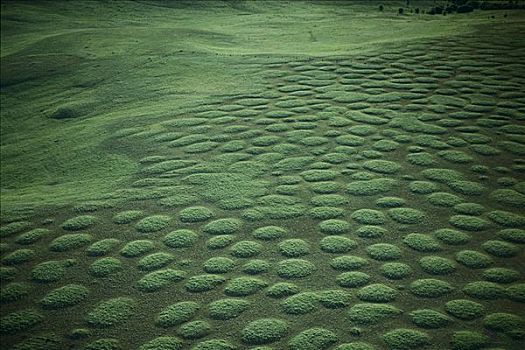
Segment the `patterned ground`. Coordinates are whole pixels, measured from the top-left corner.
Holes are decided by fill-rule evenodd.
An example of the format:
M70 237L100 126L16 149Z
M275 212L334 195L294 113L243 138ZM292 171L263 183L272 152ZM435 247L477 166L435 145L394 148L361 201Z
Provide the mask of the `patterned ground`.
M390 47L361 56L281 61L265 65L250 57L245 61L255 74L265 74L266 90L255 96L221 96L197 103L158 123L114 131L118 147L140 148L148 153L133 185L109 195L107 199L66 209L43 211L2 225L1 349L283 349L298 350L439 349L520 349L525 335L524 231L525 223L525 48L520 37L494 35L450 38Z

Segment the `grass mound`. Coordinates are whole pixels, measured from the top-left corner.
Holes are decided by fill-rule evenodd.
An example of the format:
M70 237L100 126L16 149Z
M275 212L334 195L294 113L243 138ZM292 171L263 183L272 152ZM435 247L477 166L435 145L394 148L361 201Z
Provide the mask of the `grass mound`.
M141 350L180 350L183 346L183 342L179 338L171 336L162 336L153 339L141 345L138 349Z
M230 280L224 289L224 293L229 296L238 296L236 297L252 295L256 293L267 286L268 284L267 282L261 279L253 277L240 277Z
M8 314L4 316L0 319L0 333L5 334L9 334L23 332L28 330L34 327L40 323L44 320L44 316L35 310L31 309L24 309L24 310L13 312Z
M502 258L507 258L515 256L520 252L520 249L515 245L511 243L498 240L488 240L482 244L482 248L488 253L494 256Z
M82 215L67 220L61 224L62 229L69 231L77 231L85 229L92 226L93 225L97 222L97 218L93 216L89 215Z
M399 328L386 333L381 337L389 349L396 350L402 350L419 349L424 347L430 344L431 340L427 333L413 329L409 329Z
M213 211L206 207L202 206L197 206L193 207L189 207L184 209L179 212L179 218L181 222L190 223L200 222L205 221L213 217L214 215Z
M395 260L401 258L402 254L400 248L394 245L387 243L378 243L368 246L366 249L367 254L374 260L382 261Z
M258 259L252 259L242 266L242 271L247 274L254 275L266 272L271 268L271 263L267 262L266 260Z
M181 337L185 339L198 339L206 336L212 332L212 326L208 322L200 320L189 322L179 327L177 334Z
M51 232L50 230L42 228L38 228L29 231L25 233L23 233L16 237L15 242L16 243L22 245L30 245L39 241L43 238L49 235Z
M305 240L301 239L288 239L283 241L278 244L278 249L281 254L285 256L290 258L294 258L310 254L310 245Z
M17 233L21 232L31 227L31 222L25 221L16 221L18 222L13 222L2 226L0 229L0 236L1 238L5 238Z
M54 239L49 245L49 250L56 252L65 252L77 249L83 247L87 245L91 242L92 238L91 234L81 233L74 234L66 234Z
M208 234L215 235L224 235L231 234L235 233L240 230L242 226L242 222L238 219L232 218L226 218L222 219L218 219L207 224L203 227L203 232Z
M277 226L264 226L266 227L261 227L257 229L252 232L252 236L257 239L268 241L277 239L281 238L287 234L287 230L281 227Z
M281 302L280 305L284 313L292 315L302 315L310 313L318 309L318 305L319 297L317 293L311 292L301 292L288 297Z
M375 350L376 348L372 345L368 343L362 342L354 342L350 343L345 343L340 345L335 348L335 350Z
M61 309L73 306L78 304L86 299L89 293L89 289L82 285L76 284L69 284L62 287L53 290L49 293L40 301L40 305L45 309Z
M326 290L318 292L318 296L320 304L326 308L332 309L343 308L348 306L351 302L352 295L346 291L340 290L334 289L336 290Z
M451 321L449 317L437 311L429 309L421 309L410 312L411 320L415 325L422 328L431 329L442 328L447 326Z
M350 228L350 224L346 221L335 219L332 219L323 221L319 224L319 228L320 232L329 235L336 235L346 233Z
M163 328L167 328L175 326L189 321L195 316L197 312L200 308L200 304L190 301L178 302L180 303L173 304L163 309L157 316L155 321L155 325Z
M488 300L492 300L502 298L505 296L505 288L500 285L496 283L485 281L476 281L468 283L464 286L463 291L466 295L477 299Z
M440 244L434 238L430 236L425 234L415 233L411 233L404 237L403 241L406 245L414 250L421 252L433 252L440 251L442 248Z
M370 275L363 272L355 271L350 272L344 272L340 274L336 278L336 283L342 287L348 288L352 288L361 287L369 283L371 279Z
M484 279L491 282L500 283L511 283L516 281L519 279L520 273L516 270L508 268L498 267L490 268L484 271L482 275Z
M263 248L262 244L254 241L240 241L231 246L230 250L230 254L235 257L240 258L248 258L256 256L260 254Z
M308 276L314 272L316 268L314 264L307 260L301 259L285 259L287 260L280 261L277 266L276 272L279 277L289 279L295 279L302 278Z
M400 315L404 312L393 305L387 304L363 303L359 303L354 305L347 311L347 318L353 323L360 325L371 325L376 324L387 321L387 320L395 317Z
M280 282L273 285L266 290L266 295L273 298L281 298L289 296L296 294L300 292L300 288L296 285L292 283L288 282Z
M106 257L97 260L91 264L89 270L90 274L96 277L106 277L116 273L122 269L122 264L120 260L116 258L112 257Z
M147 274L137 281L137 289L143 292L149 293L158 291L168 287L172 283L180 281L184 278L186 274L183 271L170 269L163 269L161 270L154 271Z
M419 264L423 271L433 275L447 275L453 273L456 269L456 264L452 260L438 256L425 256L419 260Z
M120 254L125 257L129 258L133 258L141 256L155 249L155 245L153 241L147 240L136 240L128 243L121 249Z
M519 339L523 338L523 334L525 331L525 320L521 317L517 315L509 313L498 312L487 315L483 321L484 326L488 329L496 332L500 332L505 334L513 338Z
M398 294L396 290L384 284L377 283L375 284L371 284L360 289L357 293L357 297L361 300L366 302L379 303L387 303L395 300Z
M12 252L2 258L2 263L6 265L18 265L26 263L34 259L35 255L36 255L34 251L35 250L25 248L23 249L19 249Z
M221 339L212 339L210 340L204 341L197 344L190 349L192 350L238 350L238 347L225 340Z
M94 243L87 248L86 251L87 255L92 256L101 256L105 255L109 253L119 244L120 244L120 240L113 238L106 238L108 239L103 239Z
M353 181L347 185L346 191L350 194L356 196L372 196L386 193L394 189L398 184L396 180L388 178L375 178L377 179L363 180Z
M493 260L485 254L481 253L477 251L469 250L462 250L456 254L456 261L465 266L472 269L477 269L486 268L493 264Z
M363 225L365 226L361 226L355 231L356 235L362 238L369 239L374 239L383 237L388 231L384 228L379 226L371 225Z
M173 248L188 248L193 246L197 241L199 237L198 234L191 230L187 229L182 229L174 231L167 234L161 241L168 247Z
M203 275L199 275L193 276L189 278L185 285L186 290L193 293L200 293L209 291L214 289L226 281L226 278L220 275L214 274L207 274Z
M482 316L485 312L485 307L478 303L470 300L464 299L457 299L449 301L445 305L445 311L453 316L462 320L471 320L476 319Z
M171 263L176 259L172 254L163 252L156 253L150 254L140 259L137 264L138 268L144 271L150 271L158 269L165 267Z
M449 218L449 223L456 228L468 231L481 231L487 229L490 224L485 220L476 216L464 215L454 215Z
M241 338L244 343L255 345L266 344L274 342L284 337L287 333L289 328L287 322L283 320L274 318L266 318L253 321L246 325L241 332Z
M66 260L62 261L53 260L44 262L37 265L32 269L31 274L31 279L36 282L45 283L56 282L63 278L66 273L66 268L74 264L74 260Z
M436 238L442 242L449 245L462 245L468 243L471 237L470 235L464 232L452 229L438 229L433 233Z
M118 213L114 215L112 219L114 223L121 225L130 223L137 220L143 216L143 212L139 210L126 210L128 211L123 211Z
M96 328L107 328L123 322L135 314L136 302L134 299L127 297L118 297L100 302L92 311L87 314L86 319L90 325Z
M305 330L290 339L288 343L289 350L323 350L327 349L331 346L338 341L338 337L333 332L323 328L312 328Z
M329 253L339 254L340 253L345 253L357 247L357 242L348 238L339 236L329 236L324 238L320 241L319 245L322 251Z
M451 341L451 346L453 350L476 350L484 348L489 344L489 338L485 335L477 332L469 331L458 331L453 333Z
M2 285L2 289L0 291L0 303L8 303L17 301L27 297L31 288L28 284L16 282L11 283Z
M164 215L153 215L142 219L135 225L135 229L139 232L144 233L150 233L159 231L167 227L171 221L171 217Z
M389 262L381 265L380 271L381 275L389 279L393 280L397 280L405 278L412 274L412 268L408 265L404 263L394 262Z
M235 261L229 258L223 257L214 257L209 259L203 264L203 268L205 272L213 274L218 274L231 272L235 267Z
M402 224L415 224L422 223L426 217L424 213L418 209L408 208L403 207L401 208L393 208L388 210L388 215L395 221Z
M419 297L426 298L437 298L445 295L453 291L454 288L446 281L431 278L429 279L420 279L415 281L411 283L409 288L411 293Z
M220 299L212 302L208 305L208 309L209 315L212 319L221 320L227 320L235 318L239 316L249 308L251 304L249 301L242 299L228 298Z
M373 172L375 172L383 174L394 174L398 173L401 169L401 166L397 163L392 161L382 160L370 160L363 163L363 168Z
M381 225L386 222L386 218L384 214L380 211L372 209L360 209L355 211L351 214L351 218L355 221L361 224L368 225Z

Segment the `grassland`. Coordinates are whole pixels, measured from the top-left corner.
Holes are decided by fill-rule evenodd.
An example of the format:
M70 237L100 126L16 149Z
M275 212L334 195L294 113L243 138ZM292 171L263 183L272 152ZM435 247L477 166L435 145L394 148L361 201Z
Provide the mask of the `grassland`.
M487 11L439 16L397 12L406 1L389 1L382 12L375 1L156 1L1 2L1 292L0 349L215 349L363 350L378 349L521 349L525 340L525 285L523 264L525 237L525 45L519 34L525 31L524 11ZM411 1L411 7L429 7L433 1Z

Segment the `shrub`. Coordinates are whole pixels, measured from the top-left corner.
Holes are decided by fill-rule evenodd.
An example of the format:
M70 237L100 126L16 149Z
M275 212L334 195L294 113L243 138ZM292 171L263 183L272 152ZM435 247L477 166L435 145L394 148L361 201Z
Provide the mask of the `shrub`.
M137 289L143 292L149 293L158 291L169 286L171 283L180 281L185 278L185 273L182 271L170 269L164 269L151 272L147 274L137 281Z
M434 231L434 235L437 239L446 244L451 245L462 245L468 243L471 237L466 233L457 230L451 229L441 229Z
M65 230L72 231L76 231L85 229L95 224L97 220L96 217L88 215L82 215L69 219L62 223L61 227Z
M69 284L62 287L53 290L49 293L40 301L40 305L45 309L60 309L70 307L75 305L85 300L89 293L89 289L81 285L75 284Z
M284 337L287 333L289 328L287 322L279 319L271 318L263 318L251 322L245 326L241 332L241 337L242 341L248 344L253 344L255 345L272 343Z
M390 302L396 299L397 295L397 291L394 289L386 285L377 283L378 284L371 284L362 288L357 292L357 296L360 300L364 301L371 302L383 303Z
M403 240L404 243L411 248L417 251L424 252L434 252L438 251L442 249L440 244L434 240L431 236L424 234L415 233L411 233L404 237Z
M0 319L0 333L5 334L9 334L27 331L43 321L45 317L39 313L35 310L31 309L24 309L24 310L13 312L8 314Z
M0 229L0 238L4 238L14 234L22 231L31 227L31 222L25 221L20 221L16 222L13 222L6 225L3 225Z
M263 288L267 287L268 283L261 279L253 277L239 277L229 281L224 290L224 294L231 296L244 296L251 295L256 293Z
M208 306L208 309L210 318L220 320L226 320L238 317L249 308L251 304L249 301L243 299L225 298L227 299L222 299L211 302Z
M498 267L493 268L489 268L483 272L483 278L491 282L500 283L509 283L514 282L519 279L520 273L513 269Z
M439 190L439 186L432 182L424 181L412 181L411 183L410 181L408 188L412 193L419 194L429 194L435 192Z
M283 255L287 257L293 258L302 256L310 253L310 245L305 241L301 239L289 239L281 242L278 245L279 252Z
M357 247L357 243L355 241L345 237L335 236L329 236L323 238L320 242L320 247L322 251L329 253L345 253Z
M224 257L214 257L207 260L203 265L205 272L213 274L231 272L235 266L235 262L231 259Z
M86 251L89 256L102 256L107 254L113 250L120 242L120 240L112 238L107 238L109 239L104 239L96 242L89 246Z
M432 155L430 153L426 152L414 152L416 153L411 153L406 156L406 158L407 162L411 163L411 164L423 167L434 165L436 161Z
M410 329L399 328L386 333L382 337L383 341L385 342L389 349L396 350L400 350L419 349L424 347L430 344L430 338L427 333L421 331Z
M184 287L190 292L196 293L205 292L211 290L215 288L219 285L225 282L227 280L223 276L214 274L207 274L203 275L198 275L190 277Z
M398 173L400 169L401 171L401 167L398 163L391 161L374 159L374 160L365 161L363 164L363 168L371 171L383 174L393 174Z
M343 308L349 305L351 301L352 295L346 291L340 290L326 290L318 292L319 301L324 307L332 309L339 308Z
M203 228L203 232L214 235L219 235L232 234L238 231L242 227L242 223L239 219L231 218L225 218L221 219L215 220L207 224Z
M198 339L204 337L210 333L212 329L211 325L205 321L197 320L199 321L194 321L183 324L177 331L178 335L185 339Z
M465 215L454 215L450 217L449 222L454 227L468 231L480 231L485 230L488 226L488 222L481 218L475 216Z
M139 210L130 210L126 211L123 211L113 216L113 222L117 224L128 224L138 219L143 216L143 212Z
M106 277L117 272L122 269L122 264L120 260L116 258L110 257L106 257L97 260L91 264L89 271L93 276L98 277Z
M386 223L386 218L382 212L377 210L369 209L360 209L353 212L351 216L352 219L361 224L370 225L380 225Z
M182 349L183 343L179 338L171 336L162 336L153 339L143 344L139 348L139 350L178 350Z
M105 328L113 326L124 321L133 315L136 307L136 302L132 298L126 297L119 297L107 300L106 300L99 303L92 311L87 314L86 321L92 326L98 328Z
M426 272L433 275L446 275L451 273L456 270L456 264L452 260L445 258L437 256L425 256L418 261L422 269Z
M148 233L160 231L168 226L170 221L171 221L171 217L164 215L152 215L154 216L149 216L141 220L135 225L135 229L139 232L144 233Z
M266 241L273 240L281 238L285 235L287 234L287 230L281 227L275 226L264 226L266 227L261 227L257 229L252 232L252 236L257 239L264 240Z
M212 250L225 248L233 243L235 239L235 235L220 235L211 238L207 240L206 244L207 244L208 249L212 249Z
M451 169L435 168L431 168L421 171L422 175L431 180L441 183L449 184L453 182L463 180L463 175L459 172Z
M150 271L165 267L175 260L175 258L172 254L163 252L156 253L150 254L140 259L137 265L138 268L145 271Z
M525 225L525 217L521 215L515 213L499 210L488 213L488 218L494 222L502 226L511 228L520 227Z
M214 213L208 208L203 206L196 206L194 207L189 207L184 209L179 212L179 217L180 221L188 223L200 222L205 221L213 217Z
M47 229L41 228L37 228L25 233L20 234L15 240L15 243L22 245L28 245L32 244L49 235L51 231Z
M319 229L322 233L330 235L336 235L346 233L350 228L350 224L347 222L342 220L334 219L329 219L331 220L326 220L321 222L319 225Z
M350 194L356 196L371 196L385 193L392 190L398 184L396 180L388 178L375 178L377 179L363 180L353 181L349 183L346 190Z
M396 280L402 279L409 276L412 272L412 268L408 265L404 263L393 262L389 262L382 265L380 269L380 274L389 279Z
M185 229L181 229L169 233L163 238L162 242L167 246L171 248L186 248L191 247L195 244L198 239L198 234L191 230Z
M2 263L6 265L17 265L25 263L31 261L35 256L35 252L31 249L18 249L9 254L2 258Z
M487 300L491 300L501 298L505 296L505 289L498 284L492 282L482 281L477 281L469 283L463 288L463 292L468 295L474 298Z
M467 331L457 331L452 335L451 345L453 350L475 350L483 348L488 344L489 338L485 335L481 334L477 332Z
M507 258L515 256L519 253L519 248L516 246L514 244L498 240L489 240L482 244L482 248L488 253L495 256L502 258Z
M266 294L268 296L274 298L280 298L296 294L300 292L300 291L299 287L292 283L286 282L281 282L273 285L267 289Z
M238 348L227 341L222 339L211 339L213 340L209 340L201 342L192 347L191 350L237 350Z
M403 313L403 311L392 305L386 304L363 303L354 304L347 312L347 316L350 321L357 324L364 325L370 325L379 323L387 320L387 319L395 317Z
M369 225L359 227L356 231L356 235L362 238L370 239L379 238L385 235L388 231L385 229L379 226Z
M507 288L506 292L507 294L508 299L509 299L516 302L525 303L525 283L518 283L520 284L515 284Z
M391 244L385 243L378 243L368 246L366 249L367 254L373 259L381 261L393 260L401 258L401 250L396 246Z
M498 312L499 313L493 313L485 317L483 323L486 328L493 331L503 333L513 338L521 338L521 334L525 331L525 322L523 318L514 314Z
M311 328L306 330L305 330L295 336L288 342L288 346L290 350L322 350L327 349L331 346L338 341L337 335L327 329L321 328Z
M463 202L463 201L460 197L450 193L444 192L435 192L427 196L428 202L435 206L446 207L452 207L458 204Z
M264 260L258 259L253 259L243 265L242 270L245 273L253 275L262 273L266 272L270 269L271 265L270 263Z
M319 295L313 292L301 292L288 297L280 303L283 312L287 314L294 315L301 315L306 314L312 312L318 308L317 303L319 300Z
M502 239L509 242L521 244L525 244L525 230L519 229L505 229L498 232L498 236Z
M14 282L7 284L2 284L2 288L0 290L0 303L8 303L17 301L22 299L28 295L30 290L30 286L25 283Z
M93 237L89 234L82 234L78 233L76 234L66 234L54 239L49 246L49 250L56 252L64 252L80 248L90 243Z
M281 261L278 263L276 272L279 277L289 279L293 279L302 278L307 276L313 273L315 269L315 265L308 260L300 259L287 259Z
M422 328L433 329L445 327L451 320L448 316L434 310L428 309L420 309L411 312L410 314L411 320L415 325Z
M459 299L455 300L451 300L445 304L445 311L455 317L464 320L471 320L476 319L482 316L485 311L485 307L482 305L476 302L464 299Z
M132 258L140 256L152 251L155 247L154 241L146 240L136 240L126 244L121 250L120 253L123 257Z
M388 213L391 218L397 222L403 224L414 224L421 223L425 218L425 214L421 211L416 209L410 208L406 208L393 208L388 210Z
M340 271L345 271L358 269L368 264L367 260L361 257L355 256L348 255L344 256L337 257L331 260L330 265L333 269Z
M163 309L157 316L155 321L155 325L163 328L167 328L175 326L191 320L196 314L200 307L198 303L190 301L183 301L171 305Z
M344 272L338 275L336 279L337 284L341 286L346 288L350 288L361 287L369 283L371 278L368 274L361 272L355 271L350 272Z
M415 281L410 284L410 290L414 295L425 298L435 298L440 297L453 291L454 288L447 282L441 280L435 279L420 279Z
M66 267L73 265L73 260L69 260L59 261L51 260L51 261L44 262L37 265L32 269L31 274L31 279L36 282L47 283L51 282L55 282L61 279L65 275L66 271Z
M248 258L253 257L260 254L262 250L263 246L259 243L254 241L241 241L236 243L230 248L230 252L232 256L239 258Z
M406 202L403 198L395 197L383 197L376 200L375 204L380 207L385 208L390 208L399 207L403 206Z
M475 269L486 268L493 264L493 260L488 256L484 254L477 251L469 250L462 250L456 254L456 261L469 268Z

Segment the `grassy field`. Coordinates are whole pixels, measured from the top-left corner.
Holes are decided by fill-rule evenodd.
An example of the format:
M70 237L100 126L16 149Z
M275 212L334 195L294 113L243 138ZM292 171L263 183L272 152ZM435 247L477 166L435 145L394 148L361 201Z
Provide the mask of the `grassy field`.
M431 7L434 1L387 1L382 12L376 1L2 1L1 6L1 244L0 349L278 350L522 349L525 338L525 291L523 246L525 239L525 73L525 11L475 11L469 14L429 15L411 13L410 9Z

